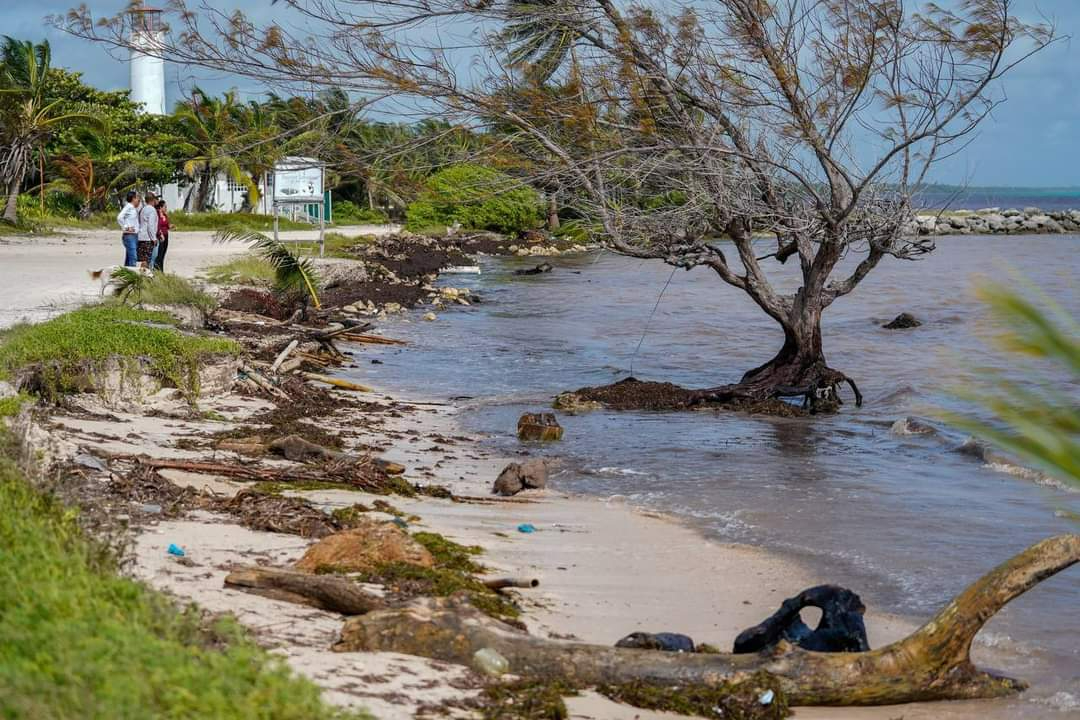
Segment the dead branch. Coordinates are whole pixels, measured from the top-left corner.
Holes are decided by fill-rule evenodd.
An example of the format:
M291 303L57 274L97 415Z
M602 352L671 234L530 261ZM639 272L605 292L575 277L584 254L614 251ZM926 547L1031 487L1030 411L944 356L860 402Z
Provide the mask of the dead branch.
M385 607L383 599L359 586L356 582L344 577L330 574L317 575L279 568L250 566L234 568L224 579L225 586L285 601L303 604L346 615L359 615Z
M531 679L566 682L576 687L638 683L661 687L714 686L742 681L758 671L769 673L794 705L877 705L933 700L988 698L1010 695L1026 688L1023 682L976 670L969 658L970 643L981 628L1006 603L1046 579L1080 561L1080 535L1065 534L1039 542L977 580L920 629L904 639L878 650L854 653L816 653L796 648L783 641L769 654L688 654L618 648L537 638L482 614L461 598L418 600L405 607L384 610L346 621L336 651L396 651L470 665L475 651L492 647L509 661L511 672Z

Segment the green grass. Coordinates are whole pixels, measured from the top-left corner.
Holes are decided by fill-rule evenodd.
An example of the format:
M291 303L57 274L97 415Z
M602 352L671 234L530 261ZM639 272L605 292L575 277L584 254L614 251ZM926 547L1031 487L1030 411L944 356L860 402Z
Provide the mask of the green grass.
M0 333L0 379L8 378L22 368L38 364L42 369L44 394L54 396L77 389L84 370L112 357L147 360L153 372L191 394L197 391L195 385L199 363L211 356L237 353L241 350L236 343L226 339L183 334L170 327L155 327L144 323L173 324L173 319L165 313L140 310L119 305L105 304L81 308L40 324L16 326Z
M266 231L274 229L273 216L250 213L225 213L217 212L195 213L188 213L180 211L172 211L169 215L172 231L208 230L214 231L230 227L239 227L247 230ZM296 222L283 217L279 221L279 230L311 230L314 226L308 223Z
M0 419L10 418L18 415L24 405L32 400L32 396L21 392L10 397L0 398Z
M356 256L348 252L348 249L358 245L364 245L371 244L375 240L374 236L369 235L363 236L347 236L343 234L330 232L325 234L324 239L326 256L350 259L355 259ZM314 250L317 252L317 243Z
M0 458L0 718L119 720L150 718L190 718L290 720L363 718L368 716L327 707L315 685L290 673L282 661L254 645L235 622L224 618L210 623L195 607L180 608L164 595L118 574L113 555L81 534L74 511L32 488L9 459Z
M205 313L213 311L217 307L217 302L214 297L195 286L192 282L180 276L163 273L157 273L151 278L146 278L136 296L131 299L137 303L153 305L179 305L197 308Z
M243 255L217 265L211 266L203 271L207 281L219 285L240 285L262 287L270 287L275 283L276 273L274 267L263 258L253 255Z

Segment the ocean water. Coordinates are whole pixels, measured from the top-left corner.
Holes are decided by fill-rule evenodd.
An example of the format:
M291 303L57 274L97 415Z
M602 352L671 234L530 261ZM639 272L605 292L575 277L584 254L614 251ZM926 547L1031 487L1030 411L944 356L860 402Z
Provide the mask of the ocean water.
M1015 465L992 466L958 450L967 438L932 418L942 409L962 409L953 393L1002 372L1025 383L1048 377L1038 365L1015 366L991 350L988 340L998 329L971 291L979 278L1025 279L1080 318L1075 236L939 238L937 250L921 262L885 261L856 291L827 310L823 326L829 363L857 379L866 403L828 418L779 419L718 412L638 413L600 411L562 418L566 440L544 450L561 458L554 482L564 489L600 496L623 495L636 504L677 514L716 538L768 547L806 562L822 579L852 587L874 608L924 619L980 574L1042 537L1079 528L1063 511L1080 512L1080 493ZM781 332L741 293L702 270L676 272L658 263L594 253L549 260L556 270L540 276L515 277L512 270L537 264L537 259L484 259L481 276L444 276L442 283L475 288L485 302L442 313L435 323L399 322L386 327L389 334L411 340L411 347L363 350L382 365L363 365L355 373L394 390L464 402L463 422L499 449L515 450L515 421L522 412L544 410L558 392L633 376L700 387L735 381L746 370L771 357L780 344ZM1003 669L1037 682L1009 713L1009 717L1064 717L1080 710L1080 571L1074 569L1046 582L998 614L980 642L1003 647L1015 661ZM938 431L930 436L898 433L893 423L909 416L928 418ZM926 323L911 331L885 331L879 326L904 310ZM1070 380L1056 387L1080 401L1080 386ZM790 288L798 281L792 271L779 283Z
M1080 209L1080 188L1034 188L929 186L915 198L915 202L918 207L937 209L944 208L959 210L974 210L996 207L1001 209L1033 207L1048 211Z

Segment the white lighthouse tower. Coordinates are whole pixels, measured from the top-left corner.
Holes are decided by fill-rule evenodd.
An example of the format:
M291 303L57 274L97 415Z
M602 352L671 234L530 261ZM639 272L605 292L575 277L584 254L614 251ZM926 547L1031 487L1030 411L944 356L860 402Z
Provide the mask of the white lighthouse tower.
M161 10L136 4L130 11L131 27L130 84L132 101L142 104L145 112L154 115L164 115L166 111L164 59L162 55L163 45Z

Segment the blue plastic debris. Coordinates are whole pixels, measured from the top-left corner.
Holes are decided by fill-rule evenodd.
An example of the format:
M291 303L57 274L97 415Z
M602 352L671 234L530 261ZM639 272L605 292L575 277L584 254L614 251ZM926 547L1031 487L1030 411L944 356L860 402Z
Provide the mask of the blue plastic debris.
M532 524L526 523L518 525L517 529L519 532L528 534L536 531L536 528Z
M167 552L171 555L179 557L184 557L186 553L183 548L175 544L170 544L168 547Z

